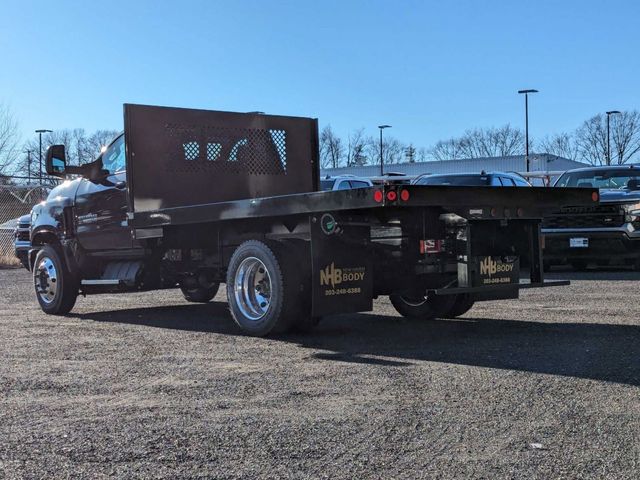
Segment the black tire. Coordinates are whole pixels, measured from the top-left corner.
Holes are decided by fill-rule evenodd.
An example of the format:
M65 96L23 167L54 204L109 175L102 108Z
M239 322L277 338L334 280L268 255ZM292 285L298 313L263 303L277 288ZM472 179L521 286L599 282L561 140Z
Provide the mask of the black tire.
M180 287L185 299L190 302L199 303L206 303L213 299L216 295L219 289L219 283L214 283L207 287L198 287L194 288Z
M571 263L570 264L574 270L579 271L583 271L587 270L588 264L589 263L585 260L573 260L569 262Z
M48 314L59 315L67 314L74 306L78 295L79 283L78 279L68 268L58 248L51 245L46 245L37 253L33 268L34 287L37 299L43 311Z
M453 306L455 299L455 295L429 295L420 299L413 299L400 295L394 294L389 297L392 304L397 311L403 316L410 319L429 320L437 318L445 318L444 316Z
M231 258L227 271L226 290L231 313L236 323L244 333L255 336L264 336L270 333L282 333L289 330L302 310L299 277L295 255L288 251L279 243L250 240L241 244L235 251ZM251 286L243 291L243 285Z
M468 294L457 294L455 298L453 306L446 312L443 315L444 318L455 318L464 314L468 312L473 306L475 302L472 296Z

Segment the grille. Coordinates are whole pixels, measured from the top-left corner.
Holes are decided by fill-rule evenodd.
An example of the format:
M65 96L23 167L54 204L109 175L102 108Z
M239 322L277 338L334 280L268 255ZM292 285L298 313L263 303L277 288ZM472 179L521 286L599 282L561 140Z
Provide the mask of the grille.
M625 221L625 212L620 206L612 205L601 205L590 207L567 207L562 209L558 212L544 219L543 224L543 228L595 228L618 227L623 225Z
M243 129L239 128L203 127L170 124L165 127L171 139L167 150L166 169L170 172L193 173L218 172L258 175L287 175L287 152L286 131L275 129Z
M24 231L25 230L18 230L16 237L18 241L29 241L30 239L30 235L28 230Z

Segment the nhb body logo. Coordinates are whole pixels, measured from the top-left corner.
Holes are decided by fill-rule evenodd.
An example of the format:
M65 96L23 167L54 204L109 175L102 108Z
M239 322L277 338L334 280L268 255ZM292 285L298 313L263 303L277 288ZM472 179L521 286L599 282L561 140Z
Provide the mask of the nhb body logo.
M498 273L512 273L514 269L514 264L510 263L506 263L498 262L494 260L490 257L485 257L480 263L480 275L486 275L490 277Z
M336 268L334 262L333 262L322 270L320 272L320 286L330 286L333 288L345 282L361 281L364 279L365 271L365 267Z

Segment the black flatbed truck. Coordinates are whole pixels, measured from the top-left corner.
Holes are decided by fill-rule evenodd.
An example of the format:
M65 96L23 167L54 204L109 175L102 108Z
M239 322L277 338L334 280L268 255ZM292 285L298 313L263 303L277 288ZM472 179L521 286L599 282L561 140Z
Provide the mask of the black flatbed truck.
M294 328L308 329L323 315L371 310L373 297L388 294L394 307L404 316L423 319L456 317L468 311L476 301L517 298L520 289L563 285L569 282L544 282L539 227L544 214L564 206L591 205L598 201L598 190L584 189L511 188L386 185L342 191L319 191L318 129L316 119L148 106L125 104L124 111L125 130L94 163L78 167L66 166L64 146L52 146L47 153L47 173L59 176L79 175L54 190L45 203L33 207L30 260L37 299L45 313L64 314L71 310L78 294L133 291L179 287L188 301L205 302L214 298L220 284L225 282L231 314L242 331L257 336ZM529 280L520 281L520 261L529 264Z

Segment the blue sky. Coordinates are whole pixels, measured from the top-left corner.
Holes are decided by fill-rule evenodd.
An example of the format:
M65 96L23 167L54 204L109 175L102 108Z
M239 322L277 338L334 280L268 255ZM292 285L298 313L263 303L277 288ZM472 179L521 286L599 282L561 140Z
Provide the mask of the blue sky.
M530 102L530 131L533 138L573 129L589 116L610 109L638 109L640 102L640 37L638 31L640 1L489 2L481 1L194 1L168 2L132 1L88 2L60 0L43 2L2 0L0 38L0 102L10 104L26 137L36 128L122 128L122 103L129 102L238 111L250 111L318 117L322 126L329 123L342 135L362 126L376 136L378 123L393 124L392 134L402 141L424 147L473 127L509 124L523 127L523 99L515 93L523 87L541 90Z

